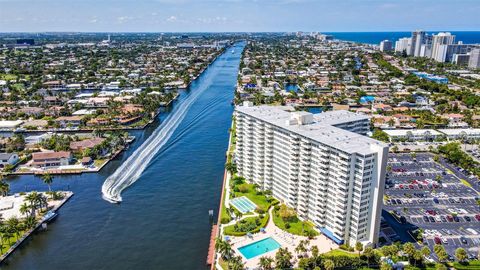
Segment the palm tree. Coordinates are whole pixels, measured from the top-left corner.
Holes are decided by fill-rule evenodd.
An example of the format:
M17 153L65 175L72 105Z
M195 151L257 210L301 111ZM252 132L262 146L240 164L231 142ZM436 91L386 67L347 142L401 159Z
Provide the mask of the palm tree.
M314 258L318 257L319 253L319 251L318 246L312 246L311 249L311 253L313 258Z
M9 191L10 191L10 187L8 183L3 180L3 174L0 174L0 192L2 195L3 196L7 196Z
M6 220L7 230L14 234L18 239L18 237L21 227L20 221L14 216Z
M360 254L363 250L363 246L361 242L356 242L355 246L355 250L358 251L358 255L359 261L360 263Z
M271 270L273 269L272 265L274 261L271 257L261 257L259 260L259 265L260 269L265 270Z
M301 255L303 256L306 251L307 253L307 249L306 246L308 242L304 240L301 240L298 245L295 249L295 251L299 257Z
M418 261L419 261L423 263L423 259L422 252L419 250L415 250L414 255L413 253L414 266L415 268Z
M37 221L36 220L33 216L29 216L24 220L24 224L27 229L31 229L35 227Z
M277 252L275 256L275 257L276 268L283 269L288 269L292 267L292 261L291 263L292 258L292 254L289 252L287 248L280 248Z
M455 252L455 256L459 262L462 262L466 260L467 258L467 254L465 250L466 249L461 248L457 248Z
M327 270L333 270L335 267L334 261L330 260L332 259L328 259L324 261L324 268Z
M23 203L20 207L19 212L20 210L20 214L21 214L25 216L26 216L26 214L30 212L30 207L25 203Z
M215 245L215 249L221 254L222 259L226 260L227 262L233 255L233 251L231 245L226 241L220 240L222 239L217 238Z
M370 247L366 247L364 251L363 252L363 253L367 259L367 266L369 269L369 265L370 259L374 256L374 252L372 248Z
M51 185L53 182L53 176L48 173L44 173L46 174L42 174L41 178L46 185L47 183L49 190L50 193L51 191Z
M229 270L244 270L244 264L241 257L239 256L235 256L231 258L228 264L229 268Z
M424 246L421 250L422 255L425 257L426 257L430 256L431 252L429 248L426 246Z
M11 244L11 239L13 236L13 235L10 231L6 230L2 235L4 236L2 238L6 240L8 244Z

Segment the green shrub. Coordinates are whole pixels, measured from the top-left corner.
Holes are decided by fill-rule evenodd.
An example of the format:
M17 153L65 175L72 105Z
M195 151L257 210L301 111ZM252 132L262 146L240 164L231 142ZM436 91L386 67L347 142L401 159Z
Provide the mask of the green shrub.
M231 220L231 218L226 217L222 217L220 222L222 223L220 224L226 224L230 222Z
M262 214L266 212L261 208L257 207L255 211L260 214Z
M248 184L242 184L238 186L238 192L245 193L247 193L249 190L249 188Z

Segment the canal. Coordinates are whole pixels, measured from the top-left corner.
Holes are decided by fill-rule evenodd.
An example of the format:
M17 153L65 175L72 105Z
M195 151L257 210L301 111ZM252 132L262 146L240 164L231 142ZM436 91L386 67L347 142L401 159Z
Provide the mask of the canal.
M208 210L218 211L225 158L233 108L231 105L242 51L245 44L238 43L218 58L186 91L194 91L203 87L209 87L195 102L165 147L155 156L138 181L122 193L123 203L116 205L104 201L101 196L101 187L104 181L158 126L157 122L142 131L131 132L137 138L129 149L106 166L100 173L65 176L55 176L52 188L56 190L69 189L76 194L60 211L59 217L48 227L48 231L36 234L10 257L2 269L206 269L206 260L211 229L211 221L208 215ZM47 190L47 186L37 177L31 176L8 177L12 193L33 190ZM181 95L179 103L188 92ZM158 116L163 119L168 112Z

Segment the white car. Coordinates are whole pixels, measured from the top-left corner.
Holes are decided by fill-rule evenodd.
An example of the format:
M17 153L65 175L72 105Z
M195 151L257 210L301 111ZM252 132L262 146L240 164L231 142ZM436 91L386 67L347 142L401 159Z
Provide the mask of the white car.
M478 232L475 230L471 228L467 228L466 230L472 234L474 235L478 235Z

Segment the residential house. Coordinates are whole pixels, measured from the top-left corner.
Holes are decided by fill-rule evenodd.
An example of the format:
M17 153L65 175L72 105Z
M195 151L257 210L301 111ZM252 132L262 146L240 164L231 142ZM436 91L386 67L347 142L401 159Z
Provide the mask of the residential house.
M448 120L449 122L448 126L453 127L468 127L468 124L463 121L464 117L462 114L452 113L450 114L443 114L441 117Z
M17 153L0 153L0 168L4 168L7 165L14 165L19 161L19 157Z
M70 162L72 158L72 156L71 152L67 151L62 151L58 152L40 152L32 153L32 166L37 167L52 167L69 165Z
M70 145L70 149L75 152L81 152L88 148L92 148L103 143L106 140L103 138L96 137L94 138L88 139L80 141L71 142Z
M66 127L76 127L80 126L83 116L61 116L63 117L59 117L55 120L61 127L65 128Z

